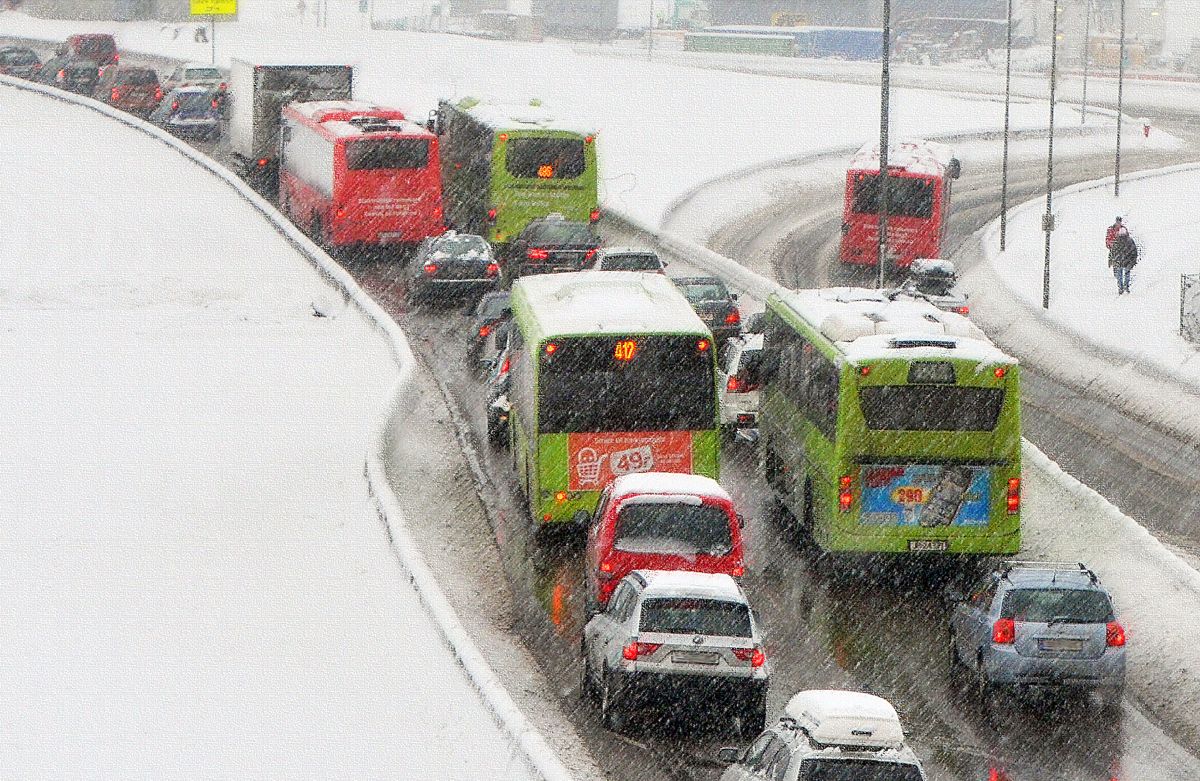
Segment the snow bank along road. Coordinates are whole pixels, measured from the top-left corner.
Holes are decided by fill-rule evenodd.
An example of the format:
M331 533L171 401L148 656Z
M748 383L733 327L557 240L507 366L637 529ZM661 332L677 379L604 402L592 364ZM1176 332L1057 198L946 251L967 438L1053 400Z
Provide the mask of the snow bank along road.
M0 463L0 586L6 613L0 633L0 777L23 778L86 774L104 777L157 776L532 778L453 658L396 564L360 473L363 459L398 372L383 335L331 288L294 247L227 185L156 140L86 108L0 84L0 198L6 227L0 239L0 385L4 399L0 427L7 455ZM313 317L314 302L331 316Z

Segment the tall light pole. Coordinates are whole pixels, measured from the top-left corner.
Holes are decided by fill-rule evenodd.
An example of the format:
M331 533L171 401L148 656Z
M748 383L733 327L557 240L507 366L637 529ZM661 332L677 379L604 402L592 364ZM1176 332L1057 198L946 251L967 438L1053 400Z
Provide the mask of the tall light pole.
M1004 251L1006 247L1008 175L1010 120L1012 40L1013 14L1013 0L1008 0L1007 6L1005 92L1002 168L1002 181L1000 227L1000 251Z
M885 265L888 255L888 238L887 234L889 202L888 148L889 144L890 68L891 0L883 0L883 15L880 126L879 171L877 180L879 184L879 208L877 262L877 288L884 288Z
M1081 124L1086 124L1087 108L1087 92L1090 58L1090 24L1092 13L1092 0L1087 0L1085 16L1085 27L1083 43L1083 70Z
M1120 192L1121 157L1121 136L1123 113L1123 81L1126 52L1126 7L1125 0L1120 0L1120 35L1118 81L1117 120L1115 166L1114 187L1114 196L1119 196Z
M1045 233L1045 244L1043 286L1043 308L1049 309L1050 293L1051 236L1055 226L1052 210L1053 184L1053 158L1054 124L1056 93L1056 64L1058 45L1058 34L1059 0L1053 2L1052 52L1050 74L1049 118L1049 134L1047 166L1046 209L1042 226Z

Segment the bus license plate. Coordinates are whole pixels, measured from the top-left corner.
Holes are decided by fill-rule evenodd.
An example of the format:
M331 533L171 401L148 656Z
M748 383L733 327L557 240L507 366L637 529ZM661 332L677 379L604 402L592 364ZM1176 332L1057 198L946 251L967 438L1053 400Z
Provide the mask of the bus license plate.
M908 550L914 552L943 552L948 550L948 542L945 540L908 540Z

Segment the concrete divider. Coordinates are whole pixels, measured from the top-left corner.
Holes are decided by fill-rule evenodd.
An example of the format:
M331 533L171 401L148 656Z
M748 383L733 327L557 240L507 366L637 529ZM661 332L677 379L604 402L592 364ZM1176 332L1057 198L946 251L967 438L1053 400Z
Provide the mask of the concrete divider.
M408 533L404 516L386 478L380 455L390 439L392 424L411 397L415 360L406 336L397 323L358 285L355 280L270 203L223 166L155 126L92 99L7 76L0 76L0 86L41 94L52 99L90 109L154 138L222 181L251 208L256 209L293 248L377 328L388 342L400 372L389 403L377 422L377 433L365 461L364 476L398 562L416 589L424 607L494 718L521 752L530 769L545 781L570 781L571 775L537 729L530 723L507 692L465 629Z

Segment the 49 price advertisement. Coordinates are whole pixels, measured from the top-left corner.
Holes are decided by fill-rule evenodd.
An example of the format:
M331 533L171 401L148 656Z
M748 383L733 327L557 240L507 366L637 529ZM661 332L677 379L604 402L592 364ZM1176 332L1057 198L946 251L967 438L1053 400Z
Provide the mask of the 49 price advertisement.
M569 481L568 491L599 490L615 477L626 474L655 471L664 472L691 473L692 469L692 437L690 432L623 432L619 433L584 433L568 435Z

